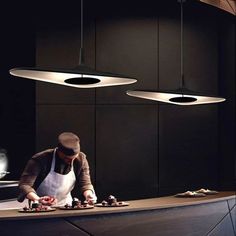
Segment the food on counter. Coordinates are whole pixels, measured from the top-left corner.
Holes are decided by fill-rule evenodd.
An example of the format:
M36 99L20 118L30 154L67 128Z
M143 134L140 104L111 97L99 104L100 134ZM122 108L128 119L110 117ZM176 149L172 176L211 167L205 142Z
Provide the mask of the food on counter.
M179 193L173 196L177 197L203 197L207 195L203 193L199 193L195 191L187 191L183 193Z
M60 209L69 210L84 209L89 209L95 207L92 205L88 204L88 202L86 201L82 202L77 198L73 198L73 199L71 203L70 205L69 203L65 204L62 208L61 206Z
M45 206L37 202L33 202L31 206L29 204L29 207L26 206L19 210L19 212L23 212L27 213L36 212L34 213L41 212L45 212L52 211L56 210L56 209L49 206Z
M71 206L74 207L80 206L81 205L81 201L77 198L73 198ZM68 204L67 205L68 207Z
M103 206L108 205L108 202L104 200L103 199L102 204Z
M186 190L185 195L193 196L197 194L196 192L192 191L187 191Z
M50 206L55 203L55 199L56 201L55 197L51 196L45 196L40 198L40 203L42 203L44 205Z
M35 203L32 203L32 208L37 209L35 208L39 208L41 205L41 204L37 202L33 202Z
M219 193L218 191L212 190L202 188L194 192L199 193L203 193L207 195L211 195Z
M113 195L109 195L108 198L107 202L110 206L111 205L117 204L117 200Z
M96 204L96 206L103 207L115 207L124 206L128 206L129 204L125 202L121 201L117 201L117 198L115 196L111 195L109 195L107 199L102 201L101 203Z

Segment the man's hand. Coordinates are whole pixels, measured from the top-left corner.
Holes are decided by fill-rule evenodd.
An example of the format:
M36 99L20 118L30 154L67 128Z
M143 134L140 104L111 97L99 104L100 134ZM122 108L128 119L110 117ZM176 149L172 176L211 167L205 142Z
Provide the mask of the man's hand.
M88 203L89 204L93 205L94 204L97 202L97 197L95 193L91 190L85 190L83 194L85 198Z
M40 197L39 202L43 204L43 205L52 206L50 205L55 205L57 203L57 199L51 196L42 196L44 197Z

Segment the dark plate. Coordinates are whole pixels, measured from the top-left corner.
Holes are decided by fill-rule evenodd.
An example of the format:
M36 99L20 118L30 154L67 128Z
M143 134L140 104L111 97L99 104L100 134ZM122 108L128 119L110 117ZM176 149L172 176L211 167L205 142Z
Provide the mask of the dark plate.
M63 206L59 207L59 209L64 210L80 210L91 209L95 207L92 205L88 205L85 207L78 208L70 207L68 208L67 206L67 208Z
M19 209L18 212L25 213L41 213L54 211L57 209L55 208L49 208L51 209L37 211L33 210L29 210L25 211L24 209Z
M176 196L174 197L186 198L190 198L205 197L206 195L207 194L199 193L195 193L194 195L190 195L185 193L180 193L173 196Z
M95 206L100 207L120 207L129 206L129 203L123 202L118 202L118 204L116 205L107 205L109 204L104 205L101 203L96 204Z

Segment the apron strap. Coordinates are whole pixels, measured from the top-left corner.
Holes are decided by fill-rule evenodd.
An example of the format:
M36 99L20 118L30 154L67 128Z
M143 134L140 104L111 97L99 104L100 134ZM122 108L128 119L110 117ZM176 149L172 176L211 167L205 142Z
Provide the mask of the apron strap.
M53 152L53 157L50 171L54 171L55 167L55 157L57 148L55 148Z

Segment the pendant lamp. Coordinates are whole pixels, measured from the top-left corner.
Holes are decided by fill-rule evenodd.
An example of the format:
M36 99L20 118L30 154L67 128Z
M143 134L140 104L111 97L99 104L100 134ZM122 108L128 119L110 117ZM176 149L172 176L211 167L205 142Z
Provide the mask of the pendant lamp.
M60 69L48 68L26 67L14 68L9 71L11 75L28 79L58 84L72 87L81 88L92 88L110 86L122 85L135 83L137 80L133 78L117 74L95 70L89 67L84 64L83 36L83 0L81 0L81 41L79 59L79 65L72 69Z
M161 102L173 104L178 105L195 105L204 104L217 103L225 101L225 98L206 95L190 90L189 89L185 87L184 74L183 67L184 69L183 54L183 4L186 0L177 0L180 4L181 14L181 57L180 80L181 80L180 84L180 88L176 89L177 90L161 91L143 91L139 90L127 91L127 95L140 98L153 100Z

